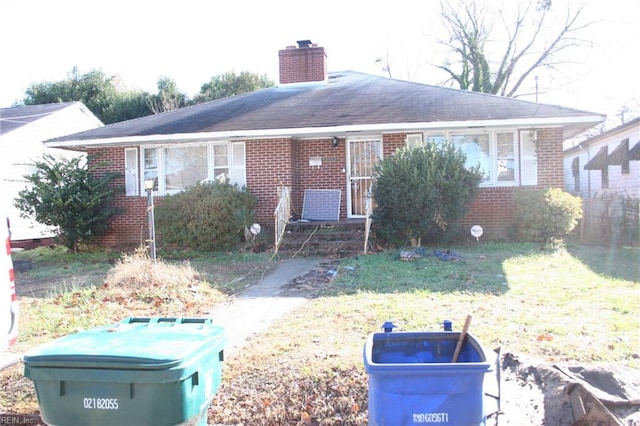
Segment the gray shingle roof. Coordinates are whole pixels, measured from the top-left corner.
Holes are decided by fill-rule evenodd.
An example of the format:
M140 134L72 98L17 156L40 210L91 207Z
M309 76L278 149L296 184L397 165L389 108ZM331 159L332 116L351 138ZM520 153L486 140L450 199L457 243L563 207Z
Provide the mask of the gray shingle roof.
M63 103L59 103L35 105L15 107L5 108L0 108L0 135L6 134L23 126L29 124L68 107L76 102L65 102Z
M52 141L71 141L159 135L194 134L199 133L307 128L319 128L333 126L349 126L382 125L390 123L457 122L467 121L541 118L573 118L587 116L595 117L599 114L558 106L541 104L515 99L386 78L351 71L330 73L327 82L302 83L276 86L246 94L209 102L172 111L122 122L55 139Z

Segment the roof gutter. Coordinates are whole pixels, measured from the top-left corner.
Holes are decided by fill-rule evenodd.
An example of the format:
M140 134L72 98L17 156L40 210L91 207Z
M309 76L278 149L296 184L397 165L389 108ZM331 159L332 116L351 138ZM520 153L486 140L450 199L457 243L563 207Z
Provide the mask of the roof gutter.
M139 136L129 136L109 138L67 140L63 141L46 141L45 146L55 148L63 148L128 145L175 142L195 142L204 140L255 139L290 137L316 137L355 134L372 133L409 132L493 127L515 127L522 128L545 127L562 127L570 125L593 126L603 121L606 117L599 115L588 115L584 116L513 119L502 119L463 121L452 121L401 123L387 123L364 125L351 125L316 127L224 131L200 133L163 134Z

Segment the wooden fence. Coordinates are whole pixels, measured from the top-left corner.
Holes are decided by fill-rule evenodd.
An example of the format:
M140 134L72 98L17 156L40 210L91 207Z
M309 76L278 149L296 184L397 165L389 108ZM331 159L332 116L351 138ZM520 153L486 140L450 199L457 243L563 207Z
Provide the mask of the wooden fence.
M583 216L580 225L580 240L586 242L617 243L637 243L640 239L640 200L613 196L611 197L583 200Z

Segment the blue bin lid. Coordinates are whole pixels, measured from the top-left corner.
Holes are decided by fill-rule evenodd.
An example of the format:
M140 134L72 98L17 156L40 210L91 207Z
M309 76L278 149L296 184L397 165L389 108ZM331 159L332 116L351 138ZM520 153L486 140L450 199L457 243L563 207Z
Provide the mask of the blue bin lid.
M222 351L227 339L224 327L212 325L210 319L168 318L128 318L120 323L96 328L65 336L42 345L24 355L25 366L36 367L89 368L134 369L167 369L178 365L203 352L210 352L212 348L218 352Z

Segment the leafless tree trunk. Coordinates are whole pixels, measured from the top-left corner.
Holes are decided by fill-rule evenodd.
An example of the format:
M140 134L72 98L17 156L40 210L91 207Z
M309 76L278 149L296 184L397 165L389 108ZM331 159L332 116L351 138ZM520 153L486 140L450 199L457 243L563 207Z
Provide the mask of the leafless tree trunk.
M581 24L579 20L583 7L573 11L568 7L563 21L555 25L551 21L554 16L551 7L551 0L529 0L524 4L518 4L514 17L510 18L502 7L493 12L472 0L462 0L457 4L450 4L442 0L440 6L442 19L448 31L448 38L440 41L454 54L455 62L437 66L449 75L450 81L454 81L462 89L511 97L515 96L525 80L536 70L542 68L554 69L560 64L569 62L568 54L571 49L588 44L587 40L577 36L592 23ZM494 27L492 19L495 15L498 28ZM488 48L490 44L499 47L492 49Z

